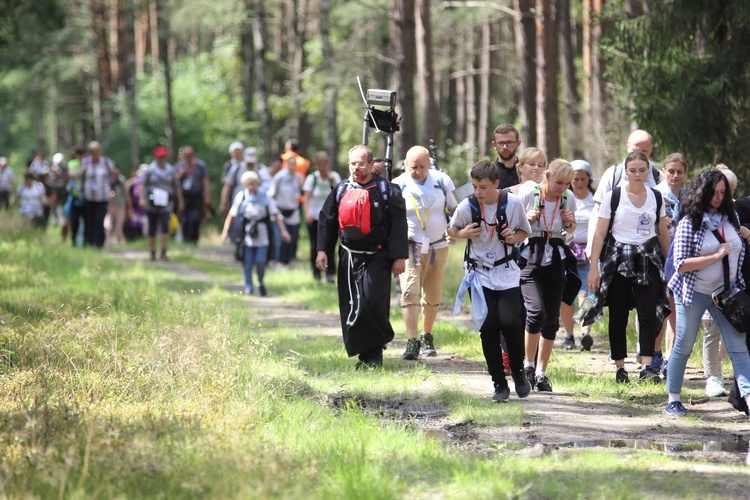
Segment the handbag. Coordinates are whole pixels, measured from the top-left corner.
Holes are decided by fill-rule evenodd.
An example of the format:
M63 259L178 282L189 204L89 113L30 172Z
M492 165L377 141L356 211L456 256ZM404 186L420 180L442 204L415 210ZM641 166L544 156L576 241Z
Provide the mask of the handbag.
M750 295L744 290L731 287L729 277L729 260L727 255L722 260L724 280L724 285L714 292L712 295L714 301L727 319L738 332L743 333L747 333L750 328ZM711 231L720 243L725 243L725 240L717 230Z

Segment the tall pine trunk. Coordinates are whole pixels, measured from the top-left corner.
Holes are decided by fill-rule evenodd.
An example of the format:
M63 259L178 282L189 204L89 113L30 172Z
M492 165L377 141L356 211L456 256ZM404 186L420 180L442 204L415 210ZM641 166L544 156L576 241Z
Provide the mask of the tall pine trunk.
M557 16L559 0L536 0L537 27L537 140L539 148L546 152L549 158L559 157L560 153L557 74L559 60L557 46L558 41Z
M401 120L401 132L396 135L396 150L393 157L403 157L408 149L417 143L415 116L414 82L416 63L415 32L415 9L414 0L392 0L392 22L391 37L394 48L394 57L397 61L396 83Z
M578 91L578 83L576 75L574 37L576 36L570 13L570 0L560 0L559 24L560 28L560 58L562 78L565 99L566 121L565 130L566 134L567 154L570 159L581 158L583 154L582 143L579 139L581 135L580 126L580 109L581 101Z
M435 75L433 61L431 15L431 0L416 0L416 42L419 79L421 83L420 102L420 114L422 125L422 145L428 146L430 139L437 141L440 130L440 113L436 92Z
M527 145L537 145L537 141L536 92L536 30L534 10L534 0L513 0L514 8L519 14L515 19L515 44L519 65L518 74L519 80L518 89L522 139L523 143Z

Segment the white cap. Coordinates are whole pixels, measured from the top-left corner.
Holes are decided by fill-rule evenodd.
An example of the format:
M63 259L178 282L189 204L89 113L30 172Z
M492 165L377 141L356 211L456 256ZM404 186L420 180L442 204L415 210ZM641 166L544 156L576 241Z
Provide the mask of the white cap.
M62 153L58 152L59 153L54 154L52 159L54 164L58 165L62 163L64 159L64 155Z
M591 181L595 181L599 179L594 178L591 169L590 165L587 161L583 160L572 160L570 163L574 171L582 170L587 172L588 176Z
M249 163L256 163L258 158L257 152L257 148L253 147L248 147L244 149L244 160Z
M241 142L237 141L234 141L229 147L229 153L231 154L234 150L238 149L243 150L244 148L243 144Z

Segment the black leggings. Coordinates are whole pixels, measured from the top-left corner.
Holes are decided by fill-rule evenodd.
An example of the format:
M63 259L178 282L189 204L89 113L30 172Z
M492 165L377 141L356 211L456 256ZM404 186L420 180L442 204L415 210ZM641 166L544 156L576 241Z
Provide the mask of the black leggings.
M480 330L480 334L484 356L493 382L502 384L505 380L501 346L501 335L506 341L510 363L511 372L517 375L522 374L523 366L524 350L523 312L520 286L507 290L497 291L483 288L485 300L488 308L488 314Z
M539 266L535 268L525 277L523 271L521 278L521 288L527 315L526 322L526 331L533 334L541 332L543 338L549 340L555 340L557 331L559 327L559 316L564 286L564 282L561 278L561 273L558 266L562 266L563 262L546 266Z
M631 294L635 295L636 308L638 317L640 350L642 355L652 357L654 353L655 340L660 332L663 323L658 320L656 313L656 306L659 301L661 283L658 270L650 265L649 270L649 278L650 284L646 286L635 285L635 278L626 278L616 272L607 292L607 301L609 309L609 335L611 350L611 356L613 360L620 360L627 357L627 345L626 332L631 304Z

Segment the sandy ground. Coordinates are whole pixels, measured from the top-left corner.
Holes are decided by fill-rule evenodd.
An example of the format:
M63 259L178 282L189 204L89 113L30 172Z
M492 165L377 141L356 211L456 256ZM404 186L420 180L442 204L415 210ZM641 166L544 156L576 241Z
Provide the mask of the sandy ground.
M694 418L680 419L661 413L667 398L656 403L634 401L628 404L616 399L599 400L584 394L572 394L557 391L550 393L533 393L521 400L512 392L510 405L522 405L524 414L522 426L516 427L490 427L455 421L448 416L447 409L429 399L416 396L410 400L357 401L364 409L390 419L409 420L428 436L447 441L462 448L481 453L494 453L502 443L518 453L532 456L551 452L551 450L597 446L622 449L629 452L635 449L652 449L683 457L725 463L745 464L750 421L727 403L725 397L682 401ZM492 385L483 362L468 360L441 350L437 339L438 356L403 362L400 357L405 347L405 335L398 336L384 353L385 358L401 363L422 363L434 373L421 389L427 394L442 386L454 388L476 395L491 397ZM340 336L339 314L304 310L297 304L274 297L245 297L251 306L262 314L264 323L282 322L287 327L295 325L307 329L314 328L316 335ZM582 371L607 377L614 377L614 367L607 359L609 352L595 345L591 352L563 351L559 346L558 355L578 357L577 367ZM157 262L150 264L172 270L180 276L199 281L213 281L210 276L185 264ZM227 248L199 248L200 256L235 265ZM688 367L685 387L702 389L706 383L701 371ZM146 260L146 252L121 251L123 258ZM637 378L638 370L634 362L626 366L633 380ZM348 396L331 396L331 404L335 406ZM233 290L240 290L239 281L222 285ZM439 319L450 320L450 312L446 310L439 315ZM468 315L453 319L471 325ZM735 492L725 491L730 497Z

